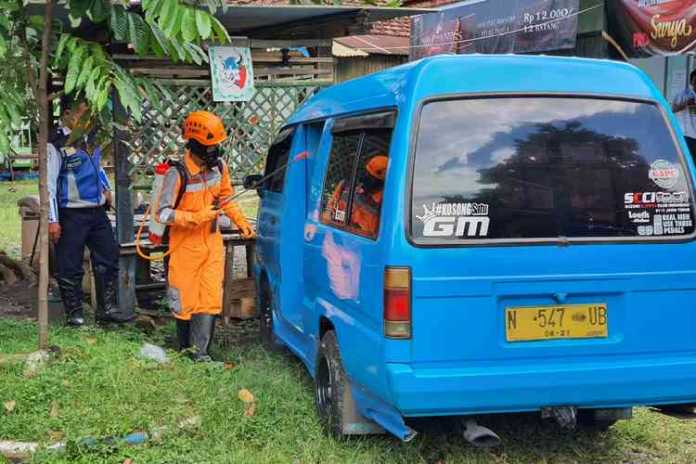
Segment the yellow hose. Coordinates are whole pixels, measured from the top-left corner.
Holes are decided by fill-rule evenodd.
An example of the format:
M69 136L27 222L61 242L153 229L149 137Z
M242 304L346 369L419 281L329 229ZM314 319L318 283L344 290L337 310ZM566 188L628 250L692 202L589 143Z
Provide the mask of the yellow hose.
M147 221L151 209L151 205L148 206L142 220L135 238L136 251L139 257L146 260L151 261L158 261L162 260L168 256L175 250L170 247L168 251L156 257L153 257L144 253L140 247L141 241L142 232Z

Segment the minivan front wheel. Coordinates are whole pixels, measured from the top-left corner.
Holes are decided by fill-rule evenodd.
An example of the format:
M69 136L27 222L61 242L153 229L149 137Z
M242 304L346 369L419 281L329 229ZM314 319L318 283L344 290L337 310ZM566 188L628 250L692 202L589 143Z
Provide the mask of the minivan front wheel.
M259 312L259 326L260 338L263 346L269 350L276 350L278 346L276 338L273 329L273 316L272 309L273 305L272 296L268 283L264 281L259 289L257 299L258 300L257 305Z
M322 337L317 360L315 382L315 402L321 423L326 432L336 438L344 438L344 421L346 406L346 394L348 386L344 369L342 365L338 344L335 332L329 331Z

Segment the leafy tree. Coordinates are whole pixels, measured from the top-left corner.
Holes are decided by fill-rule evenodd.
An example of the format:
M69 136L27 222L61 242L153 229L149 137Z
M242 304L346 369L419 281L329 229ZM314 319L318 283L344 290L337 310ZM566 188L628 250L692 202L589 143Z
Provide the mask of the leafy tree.
M70 23L68 27L54 20L54 1L45 0L43 16L31 15L26 0L0 0L0 55L3 90L0 94L0 151L7 152L10 146L9 137L15 124L24 118L34 121L39 132L38 147L40 164L41 232L40 242L41 260L39 286L39 303L40 347L47 347L48 234L48 198L46 178L47 144L51 102L58 94L47 94L47 81L51 75L64 76L64 93L83 96L89 102L94 114L100 116L103 122L112 120L108 103L111 95L116 94L123 105L137 121L141 118L142 103L146 98L158 106L163 89L146 79L135 77L112 59L107 48L119 43L126 44L138 55L166 56L173 60L201 64L208 59L203 47L208 43L224 43L230 41L226 28L213 16L219 8L226 9L225 0L207 0L205 9L199 1L169 0L143 0L139 5L126 0L69 0L61 7L68 8Z

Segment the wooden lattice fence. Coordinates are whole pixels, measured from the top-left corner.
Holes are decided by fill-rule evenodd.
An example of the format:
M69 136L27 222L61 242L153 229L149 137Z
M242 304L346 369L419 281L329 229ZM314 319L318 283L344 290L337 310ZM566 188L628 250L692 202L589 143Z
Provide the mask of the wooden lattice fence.
M224 157L229 165L234 183L240 183L246 175L261 172L267 150L276 135L293 112L320 87L315 84L294 83L290 84L271 84L257 83L255 95L247 102L213 102L211 86L209 80L163 81L162 83L169 94L160 105L146 104L142 122L131 124L129 134L129 154L131 185L137 188L148 186L150 182L144 177L151 174L155 165L166 157L176 158L181 156L184 142L181 137L181 123L189 112L204 109L214 112L222 118L231 135L223 145Z

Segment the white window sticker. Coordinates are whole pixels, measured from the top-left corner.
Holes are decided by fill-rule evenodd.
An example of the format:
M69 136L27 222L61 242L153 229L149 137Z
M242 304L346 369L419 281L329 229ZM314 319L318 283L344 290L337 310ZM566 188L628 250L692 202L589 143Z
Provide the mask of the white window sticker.
M628 211L628 215L629 219L632 223L650 223L650 213L647 211Z
M422 205L424 213L422 216L415 216L424 224L423 237L432 237L445 238L449 237L464 238L487 237L490 223L488 204L480 203L433 203L430 207Z
M693 224L690 214L686 213L674 213L670 214L656 214L654 217L654 222L656 234L658 229L658 224L662 234L671 235L685 234L687 228L691 228Z
M638 235L645 236L679 235L688 233L693 226L693 220L691 214L689 193L685 191L678 192L629 192L624 194L624 205L630 222L637 225L636 231Z
M660 187L665 189L669 189L675 186L679 179L679 169L677 165L665 160L656 160L651 164L649 172L649 178Z

